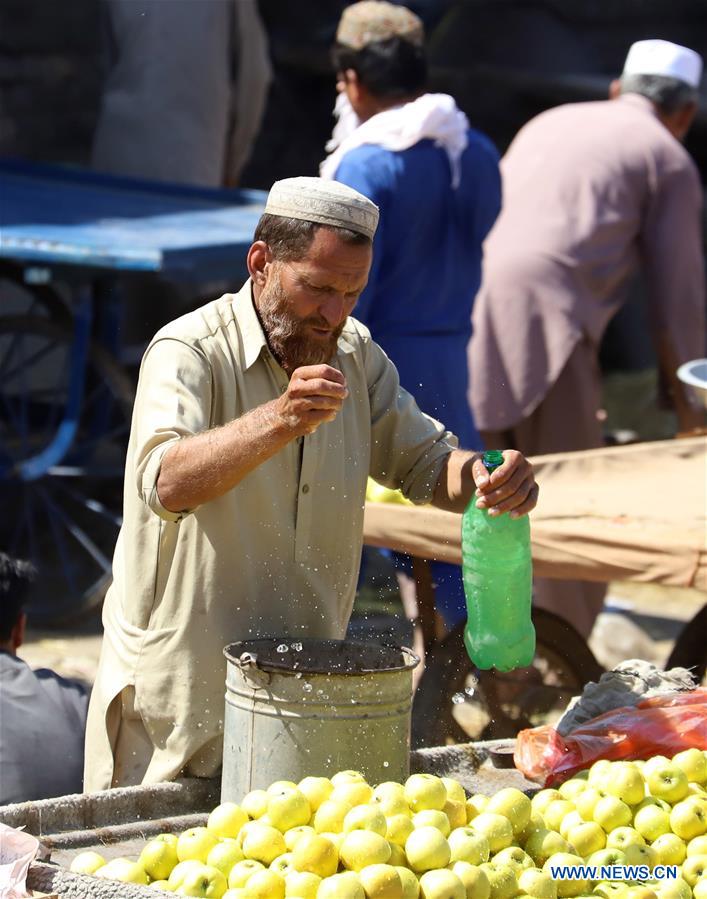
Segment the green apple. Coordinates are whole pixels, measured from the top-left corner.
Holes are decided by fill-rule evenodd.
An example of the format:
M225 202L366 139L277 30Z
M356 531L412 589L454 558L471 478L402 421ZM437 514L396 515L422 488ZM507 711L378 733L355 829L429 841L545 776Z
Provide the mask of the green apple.
M692 899L692 894L689 885L680 877L671 880L665 879L658 881L654 887L658 899Z
M312 823L314 828L318 833L331 832L337 833L343 831L344 819L353 806L343 802L334 800L330 798L322 803L314 814Z
M536 865L541 866L551 857L559 853L567 853L571 852L571 845L555 831L545 830L540 830L533 833L528 839L525 844L524 849L533 859Z
M205 863L210 851L219 843L219 838L206 827L193 827L180 834L177 841L176 850L177 857L179 861L195 860Z
M440 777L443 783L447 792L447 798L459 802L466 803L467 797L464 788L460 782L452 778L446 777Z
M549 788L541 790L534 795L531 800L531 805L532 811L536 812L542 815L551 801L563 799L563 798L558 789Z
M633 826L647 841L652 842L662 835L670 831L670 814L657 806L653 805L647 805L635 812Z
M402 899L418 899L419 895L419 882L417 876L406 866L396 866L402 885ZM480 896L478 899L489 899L487 897ZM475 896L471 899L477 899Z
M581 824L586 823L577 809L575 808L566 815L562 820L558 829L563 838L569 839L568 834L571 829Z
M622 800L628 805L636 805L641 802L645 795L645 785L643 777L638 768L630 762L620 762L612 763L605 776L603 782L603 789L610 795Z
M267 866L280 855L284 854L287 850L283 835L280 830L270 825L254 822L248 828L241 847L245 858L258 861Z
M449 867L459 878L462 882L466 891L466 899L490 899L490 885L485 872L479 867L463 861L457 861L451 863Z
M307 872L302 872L291 870L285 875L285 897L297 897L297 899L316 899L317 891L322 879L313 873Z
M624 851L626 861L625 864L630 866L647 865L651 870L655 867L656 861L656 852L651 846L645 845L641 845L631 844Z
M105 858L97 852L93 851L86 851L79 853L72 861L70 867L71 872L79 874L92 875L107 863Z
M576 810L575 805L568 800L562 799L557 799L550 802L545 809L543 816L545 823L548 828L559 832L560 827L563 820L569 813Z
M557 853L549 858L543 866L543 872L552 877L552 870L556 867L565 867L580 866L584 864L584 860L572 853ZM557 886L558 897L575 897L587 892L589 892L590 884L588 880L579 879L577 880L556 880Z
M436 827L422 827L412 831L405 844L405 852L410 868L417 873L425 872L433 869L446 867L450 863L451 857L451 848L447 840Z
M216 807L209 816L207 823L207 828L220 838L235 838L244 824L250 819L247 812L240 806L232 802L225 802Z
M313 827L307 825L292 828L284 833L284 839L288 851L292 851L297 842L302 836L315 834L316 832Z
M405 784L405 797L412 811L417 812L430 809L442 811L447 799L447 791L442 779L432 774L422 773L410 775Z
M177 841L172 834L163 834L155 837L146 843L141 852L138 862L152 880L166 880L179 861L176 847Z
M685 798L688 794L688 780L683 770L672 762L666 762L658 766L652 767L646 777L646 781L650 794L673 804Z
M357 830L346 834L339 850L340 861L349 870L358 871L372 864L387 864L390 858L391 850L388 841L382 836L371 831L363 830ZM299 843L295 851L300 847Z
M286 852L273 860L269 866L269 870L276 872L284 878L291 869L292 871L292 852Z
M205 864L189 869L186 873L177 889L180 895L192 897L202 897L202 899L221 899L228 888L227 880L219 870Z
M416 829L429 826L436 827L447 838L451 832L451 828L449 820L444 812L430 809L418 812L413 815L412 820L413 827Z
M693 796L676 804L670 814L670 823L672 831L683 840L688 841L707 832L707 804L702 804Z
M517 788L503 788L497 792L490 798L485 810L486 813L492 813L504 816L511 822L514 834L519 834L529 823L532 808L531 799Z
M303 793L295 787L272 795L269 800L266 813L271 825L283 833L292 828L307 825L312 815L310 804Z
M613 849L603 849L593 853L587 858L587 865L598 867L607 867L624 865L625 861L625 855L623 851L619 849L611 848Z
M386 831L385 835L389 842L391 842L401 847L404 847L406 840L414 828L412 820L408 815L402 814L396 814L386 819Z
M489 899L510 899L518 894L518 881L515 869L510 866L501 864L497 865L492 862L481 864L480 868L485 873L489 883L490 889Z
M536 868L526 869L521 871L518 878L518 884L521 891L527 895L541 899L557 899L557 886L555 881L548 874L544 873Z
M321 881L317 894L317 899L366 899L365 893L358 876L355 872L348 871L342 873L336 874Z
M469 825L474 832L484 835L488 840L491 853L495 853L511 845L514 837L513 828L510 822L505 816L493 813L481 812Z
M356 806L346 813L343 824L343 832L347 833L356 830L370 830L384 837L387 832L387 826L386 817L377 805L373 803L363 805Z
M707 855L687 857L682 866L682 877L687 883L694 891L695 884L701 879L707 877Z
M339 854L337 848L329 839L317 834L303 836L298 840L292 852L292 858L291 865L294 870L313 873L323 879L336 873L339 862Z
M467 891L461 879L452 871L446 869L426 871L420 878L420 894L423 899L466 899Z
M373 864L359 870L359 878L367 899L402 899L403 889L399 873L396 868L388 864Z
M659 836L651 845L656 854L656 864L665 865L681 865L686 856L686 848L684 840L671 832Z
M265 869L265 866L261 863L252 859L245 859L235 864L229 873L228 878L228 887L232 889L244 887L250 877L258 871Z
M317 810L322 803L329 797L334 788L332 781L325 777L308 776L301 780L297 786L300 791L307 799L313 812Z
M491 860L495 865L508 865L514 868L518 874L525 869L532 868L534 865L533 859L522 849L516 846L510 846L495 854Z
M253 899L285 899L285 879L283 875L271 870L266 869L253 873L246 883L246 890L249 896Z
M490 845L486 836L477 832L470 826L453 829L448 838L448 842L451 852L451 862L463 861L476 866L488 861L490 857Z
M585 858L595 852L602 850L606 845L606 835L604 831L597 823L593 822L583 822L572 827L567 834L566 838L577 854Z
M265 815L270 796L265 790L259 789L251 791L244 796L240 804L241 808L246 812L251 819L257 819Z
M328 801L348 806L349 809L357 805L365 804L371 801L373 794L373 790L371 786L364 782L356 781L340 782L334 785L334 789L330 795Z
M604 796L596 803L593 814L593 820L601 826L607 833L619 827L628 826L633 817L630 807L621 800L613 796Z
M625 852L628 847L634 845L646 845L645 840L638 831L631 827L626 826L622 826L614 829L607 834L607 848L615 848L620 849Z
M687 856L700 855L707 855L707 833L693 838L687 843L686 852Z
M129 883L141 884L146 885L149 881L148 876L144 870L139 864L132 860L124 857L119 857L108 862L95 872L95 876L105 879L114 880Z
M570 801L576 802L576 797L582 792L589 788L588 782L586 779L573 777L562 784L559 788L559 790L561 797Z
M699 749L693 747L676 754L672 759L673 763L683 770L687 777L688 781L699 785L707 783L707 756Z

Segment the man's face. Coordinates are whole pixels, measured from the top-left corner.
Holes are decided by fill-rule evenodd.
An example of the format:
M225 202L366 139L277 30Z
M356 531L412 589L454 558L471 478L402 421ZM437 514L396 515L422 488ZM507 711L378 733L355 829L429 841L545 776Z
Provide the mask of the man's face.
M372 251L370 244L350 244L340 239L333 230L319 228L304 259L270 263L268 277L257 301L258 312L272 352L286 371L291 372L297 367L329 362L336 353L337 343L346 319L351 313L366 284L371 263Z

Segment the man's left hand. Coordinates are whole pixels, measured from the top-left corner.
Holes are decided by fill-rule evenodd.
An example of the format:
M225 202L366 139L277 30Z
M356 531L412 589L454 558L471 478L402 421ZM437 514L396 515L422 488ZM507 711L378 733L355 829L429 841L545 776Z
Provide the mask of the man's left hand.
M481 454L477 455L472 462L472 474L476 487L476 507L487 510L490 516L497 516L508 512L511 518L517 518L529 513L537 504L539 489L534 477L533 466L521 453L515 450L503 450L504 463L489 474L483 463Z

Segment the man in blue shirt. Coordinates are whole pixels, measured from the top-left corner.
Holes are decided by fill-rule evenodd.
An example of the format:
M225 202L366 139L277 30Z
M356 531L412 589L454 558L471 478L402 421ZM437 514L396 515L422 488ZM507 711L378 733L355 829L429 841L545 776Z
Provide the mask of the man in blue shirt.
M389 3L364 0L346 8L339 24L333 55L337 76L339 121L320 173L355 188L379 205L380 215L368 285L358 301L355 312L397 366L402 386L412 393L423 411L445 422L465 448L481 447L468 402L467 345L471 335L471 309L481 278L482 244L500 209L501 192L497 150L485 136L472 128L450 95L424 93L427 72L422 21L407 8ZM437 604L448 626L464 618L465 608L459 568L434 562Z

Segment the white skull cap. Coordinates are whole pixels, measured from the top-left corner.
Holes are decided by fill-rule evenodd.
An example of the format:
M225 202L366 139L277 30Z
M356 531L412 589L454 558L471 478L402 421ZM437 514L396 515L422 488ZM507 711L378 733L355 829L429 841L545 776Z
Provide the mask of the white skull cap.
M627 55L622 75L658 75L677 79L694 88L699 88L703 65L701 56L693 50L668 41L655 39L638 41L631 46Z
M295 177L278 181L273 184L269 193L264 211L267 214L308 221L351 230L373 239L378 223L379 209L375 204L361 193L339 182L313 177Z

